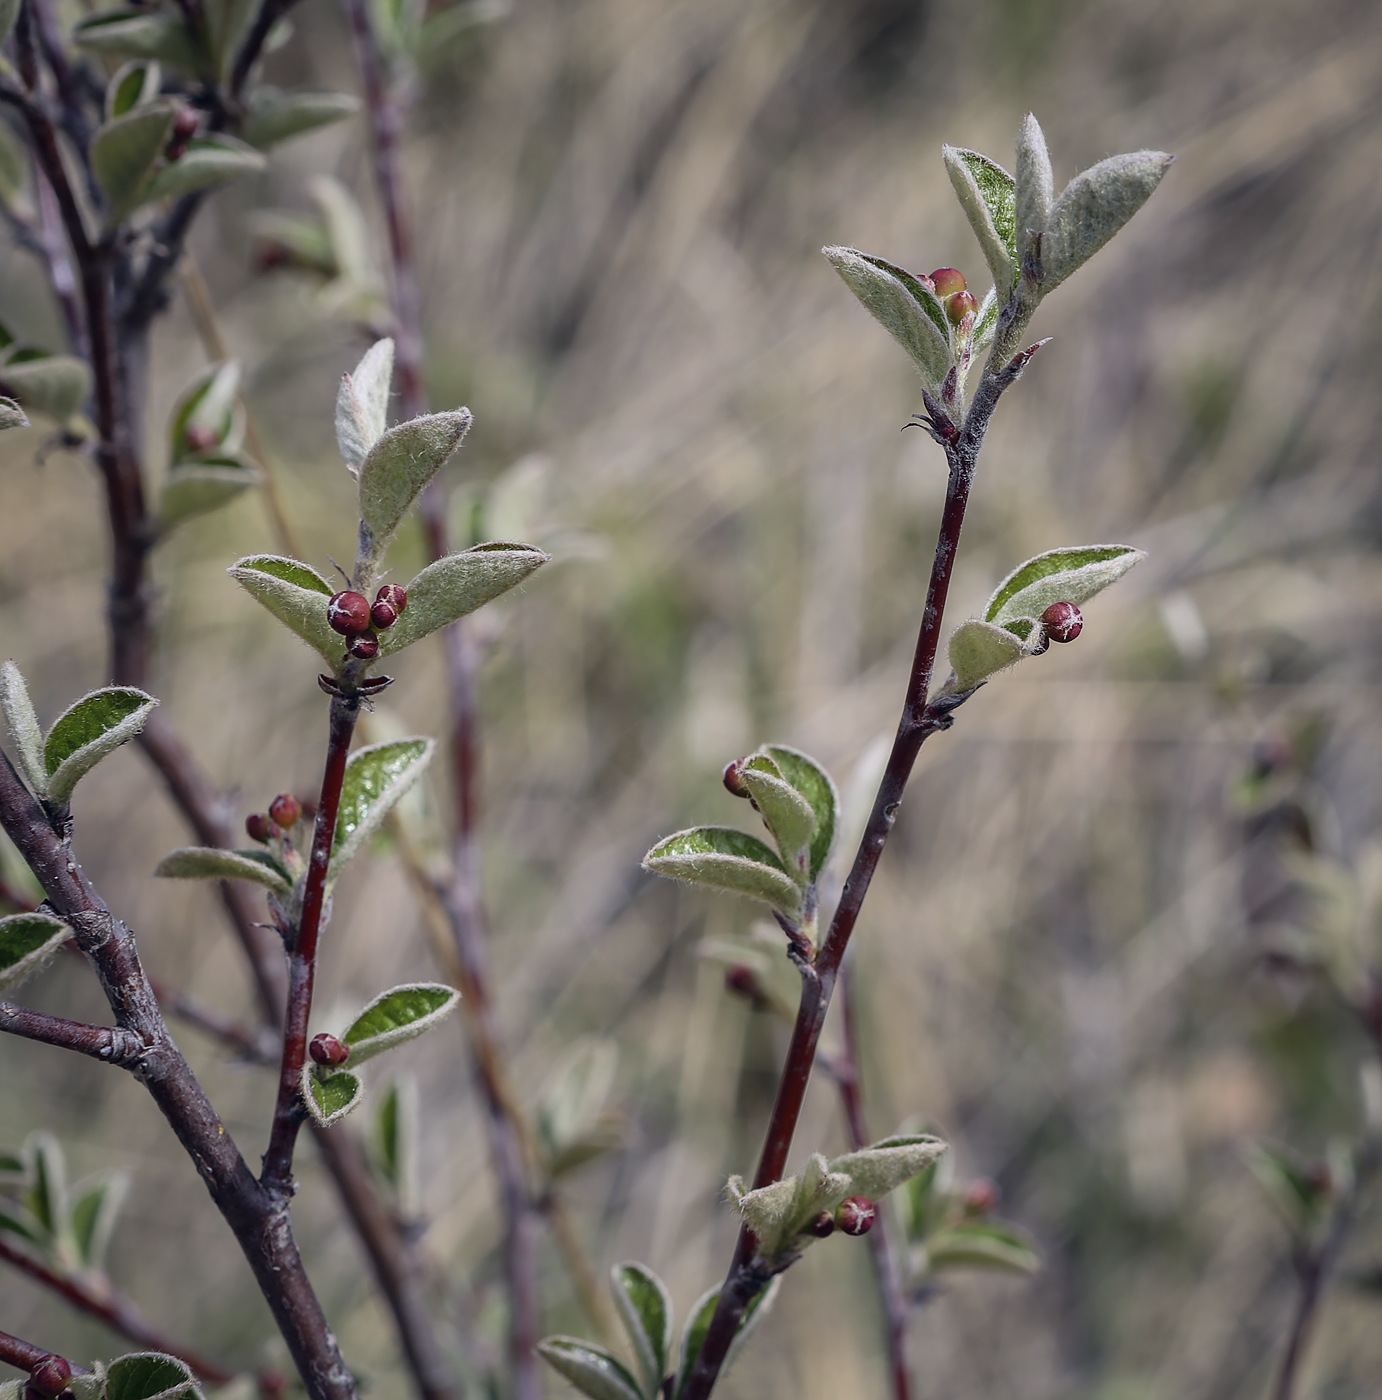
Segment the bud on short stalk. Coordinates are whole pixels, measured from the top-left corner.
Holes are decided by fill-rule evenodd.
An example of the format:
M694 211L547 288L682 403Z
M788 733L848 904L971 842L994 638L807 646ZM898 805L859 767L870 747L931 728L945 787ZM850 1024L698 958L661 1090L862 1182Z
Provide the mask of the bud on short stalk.
M380 599L373 604L371 610L371 618L373 626L380 630L387 630L396 622L398 614L394 607L388 601Z
M405 589L399 585L390 583L380 586L376 596L376 604L385 603L392 607L396 614L401 614L406 608L408 599Z
M821 1211L807 1228L807 1232L818 1238L825 1238L831 1235L835 1229L835 1219L828 1211Z
M933 271L929 278L938 297L945 298L966 290L966 282L962 273L956 269L945 267Z
M861 1196L852 1196L846 1198L836 1210L834 1220L839 1229L852 1236L860 1236L866 1234L872 1227L876 1218L876 1206L866 1198Z
M62 1357L52 1353L41 1358L31 1370L29 1377L29 1386L40 1396L45 1397L49 1400L62 1394L67 1388L72 1374L70 1364Z
M369 633L353 636L349 641L347 647L349 654L357 659L366 660L371 660L378 656L379 650L379 643L377 637Z
M1060 643L1069 643L1076 639L1082 631L1083 621L1080 611L1074 604L1067 601L1059 601L1051 605L1042 613L1040 621L1048 637L1053 641Z
M333 595L328 603L328 621L333 630L344 636L353 637L365 632L370 627L370 604L362 594L347 590Z
M737 759L727 764L723 772L722 779L723 785L731 795L742 798L750 798L750 793L743 780L743 773L746 759Z
M337 1038L327 1033L321 1033L312 1038L308 1048L309 1055L315 1064L330 1067L338 1067L347 1061L350 1048Z
M978 305L976 298L968 290L961 290L949 297L945 304L946 314L951 323L958 326L962 323L967 315L972 317L977 311Z
M270 820L269 816L263 813L252 813L246 818L245 825L246 832L252 840L261 843L265 843L281 834L276 825Z
M207 452L216 446L218 442L218 437L214 430L208 426L201 424L191 424L185 429L184 438L187 445L194 452Z
M726 968L725 985L728 991L750 1002L756 1009L760 1009L766 1002L766 997L758 975L754 969L742 964L737 964Z
M286 829L296 826L302 815L302 808L298 799L291 794L279 794L270 805L269 816L274 823L281 828Z

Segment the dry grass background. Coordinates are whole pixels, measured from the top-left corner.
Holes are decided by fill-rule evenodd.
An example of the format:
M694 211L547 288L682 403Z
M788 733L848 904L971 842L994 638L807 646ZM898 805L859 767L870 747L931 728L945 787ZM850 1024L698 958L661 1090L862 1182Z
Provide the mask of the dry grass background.
M1147 146L1177 151L1178 164L1128 231L1040 312L1036 332L1055 337L997 414L963 545L951 616L967 616L1015 562L1055 545L1127 539L1152 557L1089 610L1085 636L987 687L924 755L856 939L867 1111L878 1135L919 1114L950 1137L960 1175L991 1175L1047 1260L1038 1278L954 1277L914 1324L920 1396L1223 1400L1263 1395L1292 1299L1286 1237L1242 1166L1241 1143L1263 1137L1315 1153L1358 1126L1360 1043L1326 997L1264 975L1255 928L1270 868L1225 794L1260 740L1313 722L1326 737L1299 784L1338 856L1353 855L1379 826L1379 233L1382 229L1382 13L1360 0L973 0L517 0L511 13L434 59L408 142L435 405L470 404L477 426L450 472L459 522L492 483L486 534L544 543L558 560L494 610L485 692L486 886L505 1033L530 1096L585 1034L614 1039L626 1146L576 1178L572 1202L597 1263L638 1256L665 1275L681 1309L722 1272L734 1230L718 1189L755 1155L785 1034L726 995L698 945L748 928L750 910L642 879L637 861L657 836L694 822L745 820L717 783L723 763L768 738L809 749L843 781L896 718L944 482L940 453L902 425L920 403L909 366L818 257L821 243L847 242L914 267L982 267L938 160L943 139L1009 160L1020 114L1037 111L1063 179L1108 153ZM82 1171L120 1165L134 1175L113 1274L166 1329L240 1365L276 1358L272 1330L228 1235L137 1084L44 1047L0 1041L0 1139L51 1127ZM165 544L158 695L242 813L317 782L325 716L312 661L225 579L225 565L272 542L260 503L248 498ZM217 196L195 242L312 562L350 553L350 484L330 439L332 386L365 343L289 277L251 274L245 214L258 205L303 207L305 178L329 170L372 203L363 130L352 123L285 148L262 179ZM7 434L0 480L4 637L47 716L103 678L101 500L84 462ZM244 1016L250 993L211 892L145 878L183 833L137 753L122 752L82 786L75 848L161 979ZM476 1302L480 1342L495 1329L498 1224L459 1023L406 1052L426 1101L423 1184L442 1316ZM882 1397L886 1359L866 1250L833 1240L799 1266L725 1396ZM398 864L383 851L343 882L324 954L321 1025L396 979L435 972ZM307 1148L296 1218L335 1327L375 1396L404 1396L388 1326ZM1348 1400L1382 1388L1382 1334L1375 1300L1343 1285L1330 1294L1303 1393ZM178 1034L248 1156L263 1144L272 1085L184 1028ZM355 87L341 18L314 0L273 65L276 80ZM121 1347L9 1274L0 1279L4 1327L85 1357ZM179 305L159 331L147 438L155 472L166 409L203 357ZM438 651L405 660L381 724L439 733L445 707ZM3 270L4 319L53 344L52 316L21 253ZM90 977L62 964L26 994L71 1016L102 1016ZM797 1152L844 1143L830 1085L815 1086ZM584 1327L554 1257L545 1281L549 1331ZM1361 1271L1382 1245L1365 1213L1343 1263ZM447 1324L458 1356L477 1341Z

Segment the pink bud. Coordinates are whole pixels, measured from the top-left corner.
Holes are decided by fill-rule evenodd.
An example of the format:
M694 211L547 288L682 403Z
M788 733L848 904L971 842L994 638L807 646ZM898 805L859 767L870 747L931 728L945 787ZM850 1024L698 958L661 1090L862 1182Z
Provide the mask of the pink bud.
M966 290L959 290L949 297L945 304L947 317L954 324L958 326L964 319L966 315L974 315L977 311L978 304L973 294Z
M963 1200L963 1208L966 1216L981 1217L989 1215L998 1205L1001 1194L997 1185L991 1179L979 1178L970 1183L965 1192Z
M48 1354L40 1359L30 1371L29 1386L42 1397L57 1397L67 1389L72 1374L70 1365L66 1359L55 1354Z
M746 759L737 759L727 764L723 772L722 779L724 787L732 795L743 798L749 798L750 793L742 778Z
M288 829L296 825L301 818L302 808L298 799L290 794L279 794L270 805L269 816L280 828Z
M184 438L187 446L194 452L206 452L217 446L218 438L214 430L203 424L191 424L185 429Z
M851 1196L842 1201L835 1214L835 1223L843 1232L852 1236L860 1236L866 1234L872 1227L876 1218L876 1208L872 1202L861 1196Z
M966 282L963 274L956 269L945 267L936 270L930 274L930 279L933 284L937 296L944 298L965 290Z
M265 813L252 813L246 818L245 827L247 833L251 839L261 843L266 843L271 839L281 834L276 826Z

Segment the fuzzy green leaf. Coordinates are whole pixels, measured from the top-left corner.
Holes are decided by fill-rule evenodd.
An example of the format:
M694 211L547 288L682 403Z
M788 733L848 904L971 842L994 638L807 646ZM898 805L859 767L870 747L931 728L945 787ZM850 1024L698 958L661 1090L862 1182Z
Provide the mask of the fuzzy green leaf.
M829 1164L831 1172L847 1174L851 1180L850 1194L862 1195L875 1202L937 1161L949 1149L945 1141L930 1135L917 1135L888 1138L865 1148L833 1159Z
M827 772L805 753L783 745L764 745L762 751L776 763L782 775L811 806L815 817L815 830L810 844L809 875L812 880L816 879L830 856L836 834L839 809L839 797L833 781Z
M189 72L205 73L207 65L206 55L184 20L167 13L127 9L90 15L78 22L72 32L74 41L83 48L122 57L160 60Z
M31 426L30 422L17 401L9 397L0 395L0 431L17 428L27 428Z
M173 1400L193 1389L196 1381L185 1363L171 1356L150 1352L124 1355L110 1363L106 1386L106 1400Z
M373 1157L378 1171L392 1189L400 1215L406 1219L417 1218L419 1199L417 1163L420 1137L418 1096L415 1083L407 1078L391 1082L380 1096L373 1134Z
M331 628L327 619L327 605L333 592L329 584L307 564L278 555L257 555L243 558L228 571L250 594L300 638L313 647L333 668L339 666L344 655L344 639Z
M816 821L813 807L783 776L775 761L763 753L756 754L743 766L741 778L773 837L785 868L800 885L810 881L810 845L815 831Z
M482 544L445 557L428 566L406 586L408 604L394 626L379 634L381 658L388 657L509 591L550 560L551 556L529 545L501 542Z
M558 1335L545 1338L535 1348L538 1354L575 1387L593 1400L644 1400L633 1376L611 1353L596 1344Z
M15 914L0 920L0 991L8 992L41 968L58 950L71 935L71 930L63 921L51 915L36 912Z
M978 1267L1025 1274L1036 1273L1040 1267L1040 1257L1030 1240L1014 1227L1002 1222L970 1220L933 1234L926 1242L926 1258L930 1270L958 1267Z
M952 364L950 330L940 303L902 268L851 248L831 246L821 250L862 304L909 354L927 388L936 393Z
M111 1172L80 1184L72 1189L69 1222L79 1264L84 1271L103 1271L106 1251L129 1183L127 1173Z
M24 1145L24 1152L29 1164L29 1185L24 1204L45 1233L49 1241L60 1241L66 1222L66 1174L64 1153L57 1139L47 1132L39 1131L29 1136Z
M260 8L260 0L202 0L206 38L215 77L224 85L231 76L235 58Z
M163 534L188 520L218 509L259 483L259 474L239 459L208 459L200 463L175 466L165 476L158 496L158 529Z
M1034 254L1049 223L1054 199L1052 169L1044 135L1034 115L1028 112L1022 123L1017 144L1015 214L1016 237L1015 256L1016 270L1020 272L1023 260L1030 254Z
M643 1384L644 1395L651 1400L657 1395L669 1368L672 1343L672 1304L666 1288L656 1274L639 1262L631 1261L615 1265L611 1271L614 1300L629 1337Z
M239 442L230 440L235 432L235 410L241 382L241 366L237 360L230 359L211 366L202 372L178 400L169 422L169 453L171 461L178 462L188 458L198 458L210 452L221 453L235 448ZM194 428L199 438L209 434L214 440L214 447L208 448L191 439Z
M83 408L90 395L92 383L91 372L85 361L71 355L49 355L38 352L20 352L0 366L0 388L27 408L40 412L63 425Z
M1114 582L1146 556L1144 551L1122 543L1065 548L1049 551L1027 561L1009 575L994 592L985 609L985 620L1001 626L1017 618L1037 618L1054 602L1067 601L1078 606Z
M453 1010L460 1000L460 993L451 987L432 983L418 983L396 987L380 995L363 1010L340 1038L350 1048L350 1063L353 1068L396 1046L421 1035L439 1022Z
M697 827L673 834L654 847L643 860L644 867L665 877L698 884L763 900L795 919L801 913L801 889L784 868L777 854L764 841L735 829L713 827Z
M730 1178L728 1193L756 1238L758 1254L773 1260L785 1250L802 1247L815 1237L798 1238L822 1211L832 1212L853 1188L849 1174L835 1171L820 1153L812 1153L800 1173L751 1191L745 1191L739 1178Z
M999 295L1005 300L1012 287L1016 273L1015 189L1013 177L995 162L978 152L949 146L942 146L943 159L952 183L981 247Z
M44 749L44 764L48 777L46 799L55 809L64 806L69 800L78 781L104 757L139 733L159 701L134 687L108 687L93 692L74 703L55 721L46 738Z
M263 150L293 137L334 123L354 115L359 109L359 100L347 94L327 91L282 92L268 88L260 88L252 96L248 115L241 129L242 138L253 147Z
M547 1175L554 1180L619 1146L623 1139L623 1123L617 1112L608 1107L618 1065L617 1045L610 1039L591 1036L582 1039L568 1049L558 1070L543 1090L536 1114L536 1128L544 1152Z
M328 885L334 882L340 872L382 822L392 807L418 779L433 755L436 742L423 738L412 738L378 744L357 750L348 761L338 813L328 874Z
M252 849L240 850L198 847L176 849L164 857L153 872L156 877L182 879L240 879L263 885L284 901L292 895L293 882L288 873L267 850Z
M693 1307L682 1335L679 1359L673 1390L674 1400L680 1400L699 1354L715 1312L720 1290L718 1286L704 1293ZM782 1279L778 1275L748 1305L721 1369L721 1375L725 1374L742 1351L744 1346L774 1302Z
M7 660L0 668L0 710L3 714L23 777L35 795L41 797L46 793L48 776L43 756L43 740L40 726L22 675L12 660Z
M366 572L372 574L402 519L414 500L459 446L473 419L468 408L427 415L404 422L384 432L369 450L359 468L359 502L361 526L361 560Z
M343 375L336 402L335 425L339 451L352 472L357 475L371 449L386 431L389 394L396 348L392 339L384 338L375 342L366 352L353 373Z
M972 690L995 674L1015 664L1025 653L1023 641L1008 629L977 619L969 619L958 626L951 635L948 651L949 660L955 679L947 688L961 694Z
M1041 268L1041 294L1048 294L1111 239L1145 203L1160 182L1175 157L1162 152L1143 151L1111 157L1076 176L1054 202L1042 245Z
M192 140L179 158L164 165L139 193L139 203L175 198L260 171L266 167L265 157L248 144L226 135L218 134Z
M158 95L161 82L160 65L155 61L126 63L112 76L106 91L107 121L121 117L153 101Z
M109 222L113 225L121 222L148 197L145 193L171 136L176 113L175 103L160 99L103 124L93 136L90 153L92 171L109 205Z
M309 1061L303 1068L302 1089L304 1100L313 1119L322 1127L327 1127L341 1120L361 1102L363 1097L363 1085L357 1077L348 1071L338 1070L323 1078L318 1077L315 1066Z

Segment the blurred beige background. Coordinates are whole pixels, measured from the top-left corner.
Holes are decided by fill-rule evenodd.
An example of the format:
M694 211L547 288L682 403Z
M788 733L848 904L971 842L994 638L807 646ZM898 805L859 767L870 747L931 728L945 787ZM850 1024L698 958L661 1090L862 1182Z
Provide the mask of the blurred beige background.
M981 149L1008 166L1020 115L1037 112L1061 182L1108 153L1153 146L1179 158L1147 209L1040 312L1033 331L1054 338L997 413L961 551L950 616L969 616L1015 563L1054 546L1123 539L1151 558L1088 610L1084 636L986 687L926 749L856 938L866 1109L877 1136L918 1115L950 1138L959 1177L992 1176L1047 1260L1037 1279L954 1275L914 1323L921 1397L1231 1400L1263 1395L1292 1301L1287 1237L1241 1162L1242 1143L1265 1138L1314 1154L1359 1129L1361 1040L1326 995L1260 969L1258 840L1227 794L1261 742L1312 725L1324 737L1292 771L1332 854L1351 858L1379 820L1379 232L1382 228L1382 11L1354 0L973 0L516 0L507 16L469 31L425 70L408 146L435 407L469 404L477 424L447 476L462 529L481 500L486 536L530 538L557 558L485 615L485 874L501 1012L519 1083L532 1100L578 1036L613 1040L625 1145L572 1179L572 1207L598 1265L636 1256L665 1275L681 1310L724 1272L735 1224L718 1196L726 1174L751 1168L786 1034L726 994L700 943L745 932L752 910L641 877L638 859L658 836L696 822L747 823L718 782L723 763L770 738L810 750L844 786L897 715L943 493L943 459L922 433L898 431L922 404L907 359L854 302L817 250L845 242L922 271L983 266L938 159L942 141ZM115 1165L134 1174L111 1272L167 1330L241 1366L277 1360L277 1341L230 1238L156 1113L133 1081L37 1045L0 1040L0 1142L51 1127L79 1173ZM333 385L368 343L299 277L254 274L246 216L260 206L305 209L309 176L336 174L376 218L363 125L356 120L283 148L264 176L215 196L194 243L312 564L352 551L351 485L331 440ZM162 545L159 697L242 814L317 783L326 716L311 657L229 582L226 565L274 545L261 501L250 495ZM2 635L46 719L104 678L102 501L82 459L10 433L0 445ZM114 756L77 794L75 849L161 979L242 1017L252 1000L212 891L147 878L183 833L138 753ZM422 1185L441 1316L477 1305L475 1329L446 1327L459 1357L495 1336L498 1220L458 1021L405 1052L425 1101ZM887 1394L883 1337L866 1248L836 1239L810 1252L723 1394L829 1400ZM383 848L343 882L324 947L318 1024L328 1028L392 980L436 975L405 877ZM307 1148L296 1217L335 1328L375 1397L405 1396L388 1326ZM1378 1303L1344 1281L1329 1296L1302 1394L1355 1400L1382 1390ZM248 1157L262 1150L273 1085L183 1026L176 1031ZM342 19L323 0L307 0L271 77L356 90ZM2 1275L4 1328L87 1357L123 1347L10 1273ZM181 303L159 328L146 440L157 475L168 407L205 358ZM441 653L426 646L400 663L379 730L442 731ZM4 321L56 349L54 319L24 254L8 251L0 278ZM74 960L25 990L32 1005L100 1019L93 981ZM827 1082L814 1087L796 1150L843 1150L838 1104ZM548 1330L585 1329L553 1255L546 1292ZM1345 1255L1344 1275L1375 1269L1382 1240L1365 1212ZM423 557L412 535L398 545L401 580Z

